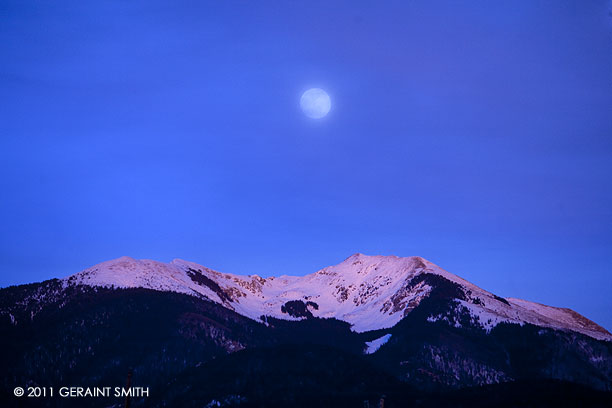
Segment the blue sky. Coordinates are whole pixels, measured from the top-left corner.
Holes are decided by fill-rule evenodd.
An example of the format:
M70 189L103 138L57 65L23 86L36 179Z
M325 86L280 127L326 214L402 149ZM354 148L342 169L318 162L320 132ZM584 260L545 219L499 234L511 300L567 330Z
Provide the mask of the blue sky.
M572 308L612 330L612 28L609 1L313 1L278 2L164 1L0 1L0 215L0 286L66 276L93 264L123 255L167 261L180 257L226 272L263 275L305 274L342 260L353 253L420 255L494 293ZM332 97L332 111L317 122L304 116L299 109L300 94L310 87L323 87Z

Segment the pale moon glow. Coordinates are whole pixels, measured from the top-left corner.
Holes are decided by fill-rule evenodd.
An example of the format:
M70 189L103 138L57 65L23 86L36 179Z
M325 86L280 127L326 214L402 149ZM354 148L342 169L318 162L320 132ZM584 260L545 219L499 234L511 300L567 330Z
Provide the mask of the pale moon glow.
M311 118L316 119L322 118L327 115L331 107L331 101L329 96L323 89L317 88L311 88L303 93L300 100L300 106L305 115Z

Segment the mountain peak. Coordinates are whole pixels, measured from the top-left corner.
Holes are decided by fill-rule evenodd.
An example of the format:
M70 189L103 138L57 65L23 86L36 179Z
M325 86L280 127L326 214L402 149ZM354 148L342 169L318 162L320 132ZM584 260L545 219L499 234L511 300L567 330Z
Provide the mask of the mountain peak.
M360 332L393 327L442 285L448 288L439 293L460 313L468 313L476 324L487 330L503 322L522 324L529 323L540 326L580 332L599 339L612 339L612 335L599 326L575 312L512 298L505 299L488 292L418 256L405 257L374 255L355 253L337 265L329 266L306 276L283 276L265 279L255 275L245 276L218 272L198 264L180 259L167 263L150 260L137 260L126 256L101 263L67 278L67 283L122 288L140 287L160 291L176 292L208 299L256 321L263 315L292 320L303 318L287 314L287 304L303 303L305 308L311 307L310 316L324 318L335 318L350 323L354 331ZM452 324L461 324L451 316L431 315L429 321L447 320Z
M402 259L395 255L368 255L358 252L353 254L347 258L342 262L345 262L351 260L369 260L392 259Z

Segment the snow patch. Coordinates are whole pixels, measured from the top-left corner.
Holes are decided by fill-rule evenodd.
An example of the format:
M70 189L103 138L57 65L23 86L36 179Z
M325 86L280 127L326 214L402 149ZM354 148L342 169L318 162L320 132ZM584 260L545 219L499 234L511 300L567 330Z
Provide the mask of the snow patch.
M389 334L388 334L369 342L365 342L367 348L365 352L367 354L372 354L376 352L382 345L386 344L391 337L393 335Z

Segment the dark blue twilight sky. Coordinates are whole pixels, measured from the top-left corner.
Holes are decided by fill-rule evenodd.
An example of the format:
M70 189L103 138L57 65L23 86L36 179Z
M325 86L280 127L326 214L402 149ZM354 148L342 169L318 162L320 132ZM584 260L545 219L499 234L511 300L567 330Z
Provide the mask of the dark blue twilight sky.
M284 1L69 1L0 0L0 286L66 276L98 262L125 255L168 261L178 256L222 271L259 275L305 274L340 261L355 252L422 256L492 292L575 309L612 330L612 24L610 1ZM298 108L301 92L312 86L324 87L332 97L332 112L320 122L305 117Z

